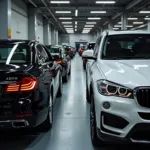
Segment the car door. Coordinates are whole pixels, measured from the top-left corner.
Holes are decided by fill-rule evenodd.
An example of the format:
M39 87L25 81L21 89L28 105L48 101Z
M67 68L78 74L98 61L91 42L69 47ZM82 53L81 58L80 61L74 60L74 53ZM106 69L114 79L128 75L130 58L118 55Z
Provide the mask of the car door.
M37 43L36 45L35 43L36 59L38 64L37 67L38 65L40 75L39 78L38 82L39 86L39 96L41 100L40 104L39 102L40 107L46 107L48 108L49 106L48 99L49 101L50 91L50 86L52 81L50 73L50 66L48 65L49 63L49 58L42 46L42 45ZM37 118L40 119L41 119L45 117L45 114L47 114L46 110L47 110L46 108L44 112L42 110L41 114L41 118Z
M56 63L57 62L53 60L53 64L50 69L52 77L53 77L53 86L54 90L53 91L54 99L55 101L55 97L56 97L60 82L61 70L61 66L60 65ZM44 45L43 47L47 53L47 54L51 56L51 55L48 50Z

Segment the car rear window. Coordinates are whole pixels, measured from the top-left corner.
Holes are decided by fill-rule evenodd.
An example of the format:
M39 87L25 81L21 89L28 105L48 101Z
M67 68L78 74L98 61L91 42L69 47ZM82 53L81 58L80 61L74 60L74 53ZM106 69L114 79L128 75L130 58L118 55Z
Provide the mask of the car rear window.
M9 64L28 64L32 61L29 60L31 60L30 47L28 45L24 44L4 44L0 43L0 63Z
M59 53L59 48L50 48L49 51L51 53Z
M103 50L102 54L102 58L107 59L141 59L150 58L150 34L129 34L125 35L115 35L107 36L106 40L105 41Z

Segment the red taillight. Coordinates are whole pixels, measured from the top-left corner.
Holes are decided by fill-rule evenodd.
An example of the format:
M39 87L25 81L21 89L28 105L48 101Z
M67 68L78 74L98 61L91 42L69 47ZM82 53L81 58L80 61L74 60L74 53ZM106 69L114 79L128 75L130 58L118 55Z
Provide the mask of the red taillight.
M59 61L56 61L57 64L62 64L62 60L57 60Z
M34 115L32 114L17 114L16 117L17 118L30 117Z
M18 81L14 84L7 85L6 90L6 92L15 92L22 91L20 92L26 91L30 91L35 89L37 84L37 79L35 78L26 77L24 78L20 81Z

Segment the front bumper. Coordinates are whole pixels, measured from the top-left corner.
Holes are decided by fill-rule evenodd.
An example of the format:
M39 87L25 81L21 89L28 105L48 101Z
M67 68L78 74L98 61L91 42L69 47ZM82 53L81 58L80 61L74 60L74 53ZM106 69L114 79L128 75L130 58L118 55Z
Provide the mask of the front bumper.
M150 133L150 109L145 108L138 105L136 101L133 99L115 97L103 96L97 92L95 93L94 94L95 104L96 120L98 131L99 138L105 141L117 140L122 141L128 141L138 143L150 143L150 136L145 136L143 135L147 135L147 133ZM110 108L106 110L103 106L104 102L109 102L110 104Z

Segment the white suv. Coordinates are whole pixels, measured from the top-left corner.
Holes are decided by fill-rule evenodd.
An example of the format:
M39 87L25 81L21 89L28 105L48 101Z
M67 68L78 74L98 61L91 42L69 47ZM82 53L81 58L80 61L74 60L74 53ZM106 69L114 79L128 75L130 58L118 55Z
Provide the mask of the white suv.
M103 144L106 142L121 142L146 143L150 143L150 34L146 31L105 31L98 39L96 43L94 51L86 50L82 55L83 58L91 59L94 60L87 74L87 79L89 84L87 84L88 100L90 103L90 115L91 137L92 143L95 145Z

